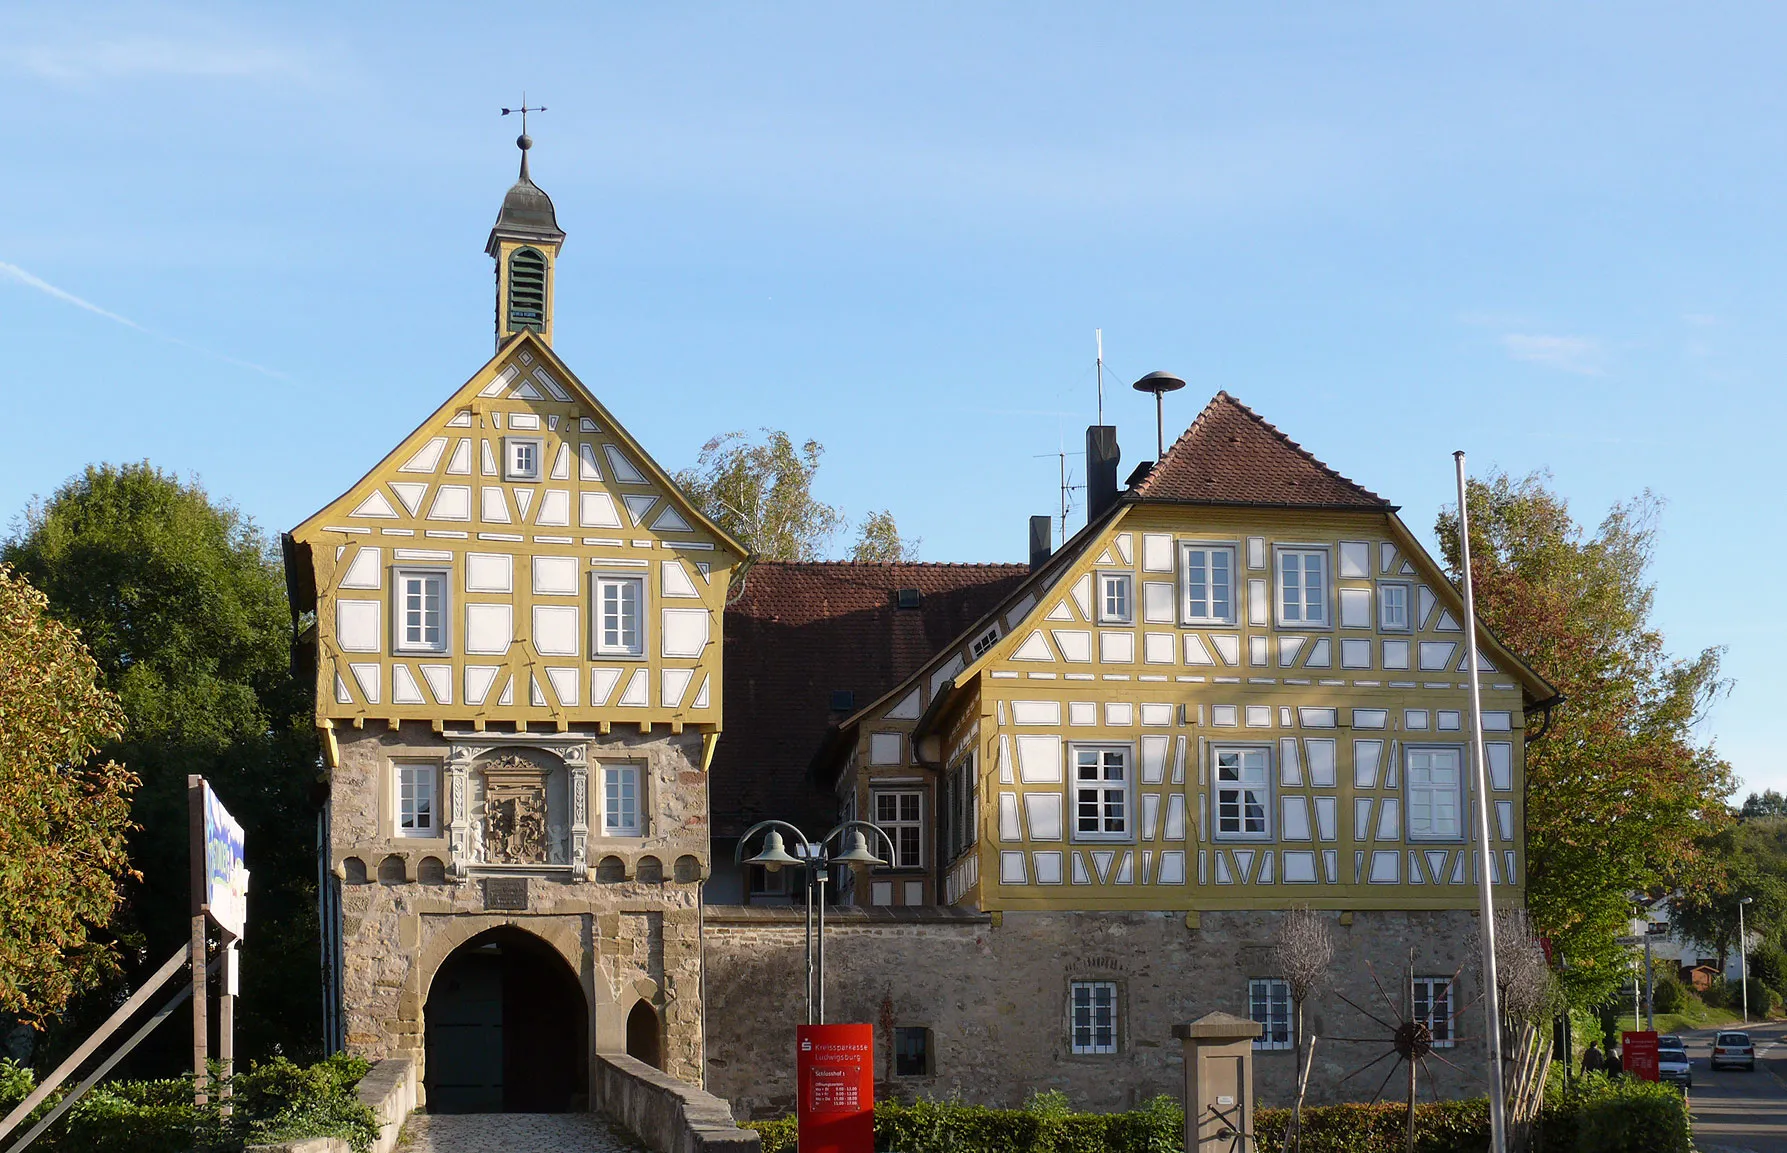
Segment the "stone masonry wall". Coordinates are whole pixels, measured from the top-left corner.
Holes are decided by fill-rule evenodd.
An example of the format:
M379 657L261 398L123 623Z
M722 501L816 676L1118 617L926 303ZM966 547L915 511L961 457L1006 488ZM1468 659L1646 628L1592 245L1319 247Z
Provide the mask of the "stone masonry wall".
M641 999L653 1005L662 1023L664 1071L698 1085L703 1062L699 891L708 863L705 774L699 772L701 739L698 734L585 736L583 747L592 770L602 759L626 759L646 767L648 827L644 837L603 839L592 823L585 870L546 866L501 871L526 883L526 909L487 908L484 880L500 871L466 862L456 870L446 838L395 838L389 772L392 761L415 757L447 762L454 739L407 722L398 730L338 730L339 762L332 776L332 865L342 883L343 1005L349 1051L370 1058L409 1057L425 1077L425 1007L432 977L453 950L485 930L506 925L526 930L552 945L577 976L590 1006L590 1052L625 1052L627 1016ZM565 755L574 734L554 734L532 746L524 735L480 734L475 743L533 755Z
M1196 929L1179 913L1004 913L1001 918L934 909L874 909L828 913L826 1020L876 1024L878 1095L903 1097L960 1095L971 1102L1014 1107L1035 1090L1063 1089L1076 1108L1101 1111L1127 1109L1155 1095L1182 1093L1182 1057L1171 1027L1215 1010L1248 1016L1248 980L1276 975L1270 953L1282 914L1271 911L1203 913ZM1332 989L1314 994L1306 1010L1307 1029L1325 1039L1317 1043L1309 1099L1314 1103L1371 1098L1392 1062L1345 1081L1346 1075L1390 1049L1389 1032L1334 995L1334 988L1385 1021L1395 1021L1375 983L1396 1001L1412 948L1416 976L1458 976L1454 1013L1461 1040L1443 1055L1464 1069L1480 1067L1481 1009L1471 964L1475 918L1468 912L1355 912L1344 925L1335 913ZM783 1115L793 1111L794 1028L804 1017L801 910L710 907L706 913L708 1091L731 1102L739 1118ZM1118 1052L1108 1055L1073 1055L1068 1036L1068 985L1075 980L1115 981L1119 991ZM895 1025L931 1028L935 1073L921 1078L892 1078L892 1032ZM1266 1104L1287 1104L1294 1092L1294 1056L1289 1050L1256 1053L1256 1092ZM1442 1097L1481 1093L1481 1084L1438 1061L1428 1063ZM1383 1038L1366 1045L1327 1039L1328 1035ZM1387 1091L1396 1099L1406 1090L1401 1074Z

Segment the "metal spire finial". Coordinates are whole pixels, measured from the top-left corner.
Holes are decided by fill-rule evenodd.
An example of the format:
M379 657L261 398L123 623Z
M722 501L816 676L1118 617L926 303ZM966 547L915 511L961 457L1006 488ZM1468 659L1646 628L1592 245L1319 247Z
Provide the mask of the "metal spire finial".
M522 118L522 130L516 141L517 146L522 152L520 171L520 179L529 180L527 153L533 142L527 132L527 114L531 111L547 111L545 106L527 106L524 91L522 104L516 108L503 107L500 114L507 116L513 113L519 113Z

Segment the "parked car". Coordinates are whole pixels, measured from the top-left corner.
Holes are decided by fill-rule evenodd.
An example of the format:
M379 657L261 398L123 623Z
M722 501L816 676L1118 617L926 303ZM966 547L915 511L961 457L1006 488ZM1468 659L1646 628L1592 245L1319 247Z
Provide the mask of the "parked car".
M1660 1045L1658 1050L1659 1076L1662 1081L1679 1084L1686 1088L1692 1088L1691 1066L1686 1050L1678 1046L1668 1046Z
M1748 1033L1739 1031L1721 1031L1716 1035L1709 1063L1710 1069L1717 1070L1723 1067L1740 1066L1753 1072L1755 1066L1754 1048Z
M1674 1034L1666 1034L1659 1037L1659 1049L1673 1048L1686 1050L1686 1045L1680 1035Z

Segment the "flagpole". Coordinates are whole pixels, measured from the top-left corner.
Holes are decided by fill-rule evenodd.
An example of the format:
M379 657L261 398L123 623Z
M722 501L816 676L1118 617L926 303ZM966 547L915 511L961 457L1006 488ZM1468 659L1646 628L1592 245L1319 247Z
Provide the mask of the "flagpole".
M1471 718L1472 748L1476 794L1477 840L1482 852L1478 871L1486 1038L1492 1139L1491 1153L1506 1153L1505 1093L1503 1083L1501 1019L1497 978L1495 930L1489 809L1490 795L1482 728L1477 623L1471 565L1465 452L1454 452L1459 504L1459 529Z

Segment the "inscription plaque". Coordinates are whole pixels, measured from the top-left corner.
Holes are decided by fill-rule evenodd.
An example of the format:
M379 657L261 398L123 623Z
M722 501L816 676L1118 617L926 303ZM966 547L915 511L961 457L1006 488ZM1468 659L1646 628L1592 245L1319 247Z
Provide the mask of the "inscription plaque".
M526 911L528 904L528 879L524 877L501 877L484 879L484 906L487 911Z

